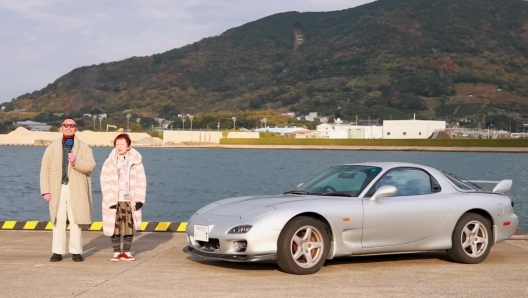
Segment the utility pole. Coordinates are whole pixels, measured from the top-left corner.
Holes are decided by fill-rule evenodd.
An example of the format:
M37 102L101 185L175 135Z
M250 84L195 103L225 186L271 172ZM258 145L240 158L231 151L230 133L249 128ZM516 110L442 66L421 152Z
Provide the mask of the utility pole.
M131 114L127 114L126 116L127 120L127 132L130 132L129 120L131 116Z
M191 122L190 130L192 131L192 127L193 115L187 114L187 115Z
M103 115L99 115L100 129L101 132L102 128L102 120L107 117Z

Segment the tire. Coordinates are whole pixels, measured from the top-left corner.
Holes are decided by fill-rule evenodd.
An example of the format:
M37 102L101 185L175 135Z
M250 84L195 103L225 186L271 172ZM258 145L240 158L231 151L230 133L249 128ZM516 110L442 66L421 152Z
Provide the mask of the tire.
M292 219L284 227L279 237L277 245L277 263L281 270L288 273L300 275L304 275L316 273L322 266L326 260L330 246L328 232L328 227L320 221L310 217L301 216Z
M447 253L450 259L456 262L468 264L476 264L481 262L487 258L492 246L492 235L489 220L478 214L472 213L465 213L459 220L456 225L452 235L452 248L447 250Z

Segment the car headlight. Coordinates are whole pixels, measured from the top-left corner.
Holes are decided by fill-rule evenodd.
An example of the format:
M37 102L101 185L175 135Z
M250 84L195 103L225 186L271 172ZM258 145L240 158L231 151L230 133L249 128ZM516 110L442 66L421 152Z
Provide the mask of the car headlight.
M251 225L242 225L233 228L228 231L228 234L243 234L248 232L252 227Z

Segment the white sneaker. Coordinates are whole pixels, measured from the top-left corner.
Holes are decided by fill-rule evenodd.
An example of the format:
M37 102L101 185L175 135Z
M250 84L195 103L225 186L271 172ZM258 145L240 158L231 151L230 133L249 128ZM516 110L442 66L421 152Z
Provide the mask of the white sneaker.
M121 260L130 261L135 261L135 259L130 252L125 252L121 254L120 258Z
M121 253L117 252L114 252L114 253L111 259L109 260L115 262L120 260L121 256Z

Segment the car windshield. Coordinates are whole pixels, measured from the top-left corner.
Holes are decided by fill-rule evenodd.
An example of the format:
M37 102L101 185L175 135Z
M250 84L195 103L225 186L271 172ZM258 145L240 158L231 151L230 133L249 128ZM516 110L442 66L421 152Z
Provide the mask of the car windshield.
M369 183L381 172L381 168L375 167L352 165L341 165L330 168L303 184L295 190L288 193L299 194L325 195L332 196L358 196Z
M442 171L442 172L448 179L450 181L458 188L462 190L467 190L480 191L482 188L478 185L460 177L454 174Z

